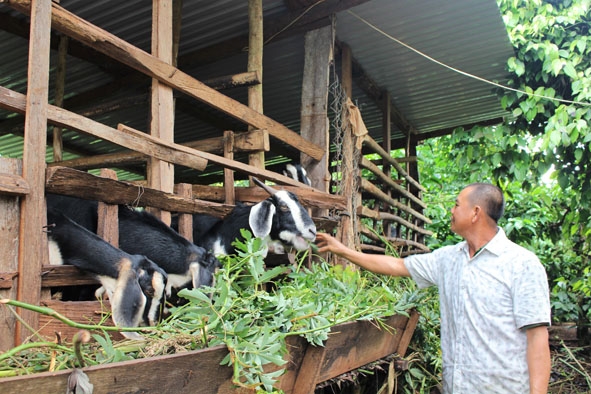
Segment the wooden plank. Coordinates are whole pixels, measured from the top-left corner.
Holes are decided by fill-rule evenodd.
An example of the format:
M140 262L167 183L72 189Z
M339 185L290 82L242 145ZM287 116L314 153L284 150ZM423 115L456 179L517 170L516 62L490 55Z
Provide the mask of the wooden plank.
M97 200L112 204L125 204L133 206L151 206L175 212L202 213L223 216L232 210L233 206L194 199L186 199L176 195L124 182L99 177L88 173L65 167L51 167L46 170L46 182L45 186L48 193L62 194L92 200Z
M295 381L292 393L295 394L306 394L313 393L319 377L321 369L321 365L323 364L326 353L326 347L322 346L316 346L308 345Z
M14 194L8 195L0 192L0 298L16 299L17 289L18 267L19 224L20 211L18 194ZM0 352L5 351L15 346L15 326L16 318L7 307L0 307ZM12 159L0 157L0 172L4 175L13 176L21 180L22 168L22 161L19 159Z
M398 345L396 353L400 356L404 357L412 338L414 332L418 323L420 316L419 312L415 308L410 313L410 314L402 336Z
M78 269L77 267L69 265L43 265L41 269L41 276L42 280L41 285L43 288L56 287L72 286L91 285L95 285L100 283L92 273Z
M219 364L228 352L224 345L204 350L191 351L180 354L161 356L83 368L94 388L93 394L113 394L134 393L155 394L166 393L189 394L209 394L213 393L222 394L251 394L255 392L233 388L231 383L232 369ZM41 386L43 394L63 394L66 390L68 377L71 371L65 371L40 373L35 375L10 378L2 380L2 394L38 394Z
M48 307L68 318L76 322L88 324L97 324L101 323L107 326L115 326L110 317L104 318L111 313L110 303L107 301L70 301L42 300L40 305ZM70 342L72 338L80 329L69 326L62 322L52 317L45 315L40 315L39 320L39 334L44 337L50 339L55 339L55 333L59 333L64 342ZM110 335L113 340L120 340L124 339L122 335L117 332L110 332Z
M48 164L50 166L59 166L70 167L80 169L90 169L104 167L109 167L141 163L146 162L149 157L141 152L125 151L124 152L86 157L79 158ZM254 130L249 132L234 133L234 152L250 152L254 150L268 150L268 137L265 142L262 130ZM214 137L182 144L180 144L200 151L218 154L222 154L224 141L223 137Z
M151 156L176 164L203 171L207 164L207 160L196 154L197 151L178 144L168 144L161 140L140 132L129 131L124 133L110 127L77 114L48 104L47 109L47 121L52 124L57 125L84 133L142 153ZM0 107L20 113L25 113L25 106L26 96L19 93L0 86ZM45 147L45 132L42 139Z
M272 187L278 190L285 190L294 193L305 207L312 208L333 209L342 211L347 209L346 200L344 196L328 194L314 189L305 189L297 187L280 185L276 185ZM223 188L215 186L193 185L193 194L195 198L211 201L224 202L224 192ZM236 201L257 203L269 197L265 191L258 187L235 187Z
M52 27L57 30L129 66L178 90L225 113L230 116L258 129L265 129L274 137L318 160L325 154L324 150L303 138L298 134L280 123L263 115L243 104L220 93L176 68L154 57L142 50L103 30L54 3L52 11ZM9 0L8 5L24 13L30 13L31 0Z
M274 182L295 186L302 188L313 189L287 176L263 169L259 169L253 166L236 161L230 160L226 158L200 151L194 150L193 153L197 156L201 157L212 163L218 164L226 168L241 172L245 174L252 175L260 178L267 179ZM126 133L137 134L143 134L143 133L123 124L119 124L118 129Z
M386 319L386 324L394 329L390 334L378 327L375 322L362 321L343 324L338 327L338 335L332 335L326 343L326 353L317 382L322 382L397 352L398 346L405 331L408 318L398 315Z
M35 305L39 303L41 293L40 278L41 265L48 259L46 234L42 231L45 223L44 174L46 146L49 79L49 68L51 21L51 0L38 0L32 2L28 65L27 88L28 96L23 96L26 115L23 154L23 177L30 186L30 192L21 202L18 260L18 277L17 300ZM17 321L15 331L15 343L23 343L31 333L30 328L34 329L38 328L38 313L20 308L16 308L21 320Z
M30 188L28 183L21 175L4 173L0 173L0 194L10 195L15 196L24 196L30 193Z

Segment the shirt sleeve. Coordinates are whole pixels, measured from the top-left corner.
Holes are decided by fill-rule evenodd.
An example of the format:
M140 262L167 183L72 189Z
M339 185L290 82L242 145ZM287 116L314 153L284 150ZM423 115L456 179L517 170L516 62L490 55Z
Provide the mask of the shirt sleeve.
M418 254L409 256L404 259L405 264L412 278L417 284L419 288L424 288L435 285L439 283L441 269L443 262L440 256L444 256L449 246L447 246L436 250L430 253L424 254Z
M549 289L547 275L543 266L534 254L524 257L523 263L519 265L519 269L515 274L513 286L514 312L515 323L518 328L523 328L535 325L549 325L551 321L551 310L549 296Z

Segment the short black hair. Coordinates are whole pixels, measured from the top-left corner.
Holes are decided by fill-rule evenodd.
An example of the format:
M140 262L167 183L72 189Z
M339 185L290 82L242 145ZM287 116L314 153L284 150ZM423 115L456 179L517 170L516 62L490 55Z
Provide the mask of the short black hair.
M505 199L502 190L497 186L487 183L473 183L468 186L471 190L469 198L472 203L476 205L481 205L485 211L487 215L497 223L504 213L505 205Z

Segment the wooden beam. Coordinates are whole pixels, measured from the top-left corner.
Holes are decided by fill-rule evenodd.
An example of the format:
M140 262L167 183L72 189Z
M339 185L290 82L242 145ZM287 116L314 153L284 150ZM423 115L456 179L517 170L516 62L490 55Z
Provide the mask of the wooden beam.
M85 133L137 151L176 164L203 171L207 164L207 160L199 156L195 150L176 144L167 144L163 141L140 132L135 132L129 129L124 133L105 125L74 113L48 104L46 113L49 123ZM25 102L28 97L0 86L0 107L25 114ZM46 133L41 133L44 141L43 145L45 148Z
M265 129L274 137L306 153L317 160L321 159L324 154L324 150L301 137L301 136L280 123L263 115L243 104L214 90L173 66L154 57L142 50L107 32L73 14L57 4L52 3L52 27L61 32L94 48L112 57L133 68L225 113L230 116L258 129ZM24 13L30 13L31 0L7 0L8 5Z
M205 213L223 217L232 210L233 206L194 199L187 199L174 194L135 185L125 182L100 177L84 172L64 167L51 167L46 170L46 180L45 187L48 193L61 194L91 200L97 200L112 204L123 204L142 207L149 206L175 212L196 213Z
M22 176L14 174L0 173L0 194L4 194L16 196L24 196L30 193L30 188L28 183Z
M46 221L45 216L44 179L48 109L49 72L51 20L51 0L36 0L31 3L31 26L29 46L27 96L22 98L25 111L25 130L23 154L23 178L29 183L30 191L21 202L18 263L18 279L17 300L35 305L39 304L41 292L40 272L42 264L48 260L46 234L42 231ZM28 310L16 308L21 320L17 321L14 343L21 344L32 334L29 328L38 329L39 314Z

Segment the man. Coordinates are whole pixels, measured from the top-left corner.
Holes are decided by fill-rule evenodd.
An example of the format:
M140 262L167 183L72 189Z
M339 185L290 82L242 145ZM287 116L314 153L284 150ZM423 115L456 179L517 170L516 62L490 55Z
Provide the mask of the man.
M547 278L544 268L534 254L508 240L504 231L496 225L504 210L504 199L502 191L492 184L474 183L461 190L451 211L451 230L465 239L457 245L443 247L428 254L410 256L403 259L384 255L366 254L348 248L328 234L318 233L316 240L320 252L331 252L373 272L387 275L412 277L421 288L436 285L440 295L441 341L443 364L443 388L445 394L505 393L547 393L550 370L550 356L547 327L550 323L550 308Z

